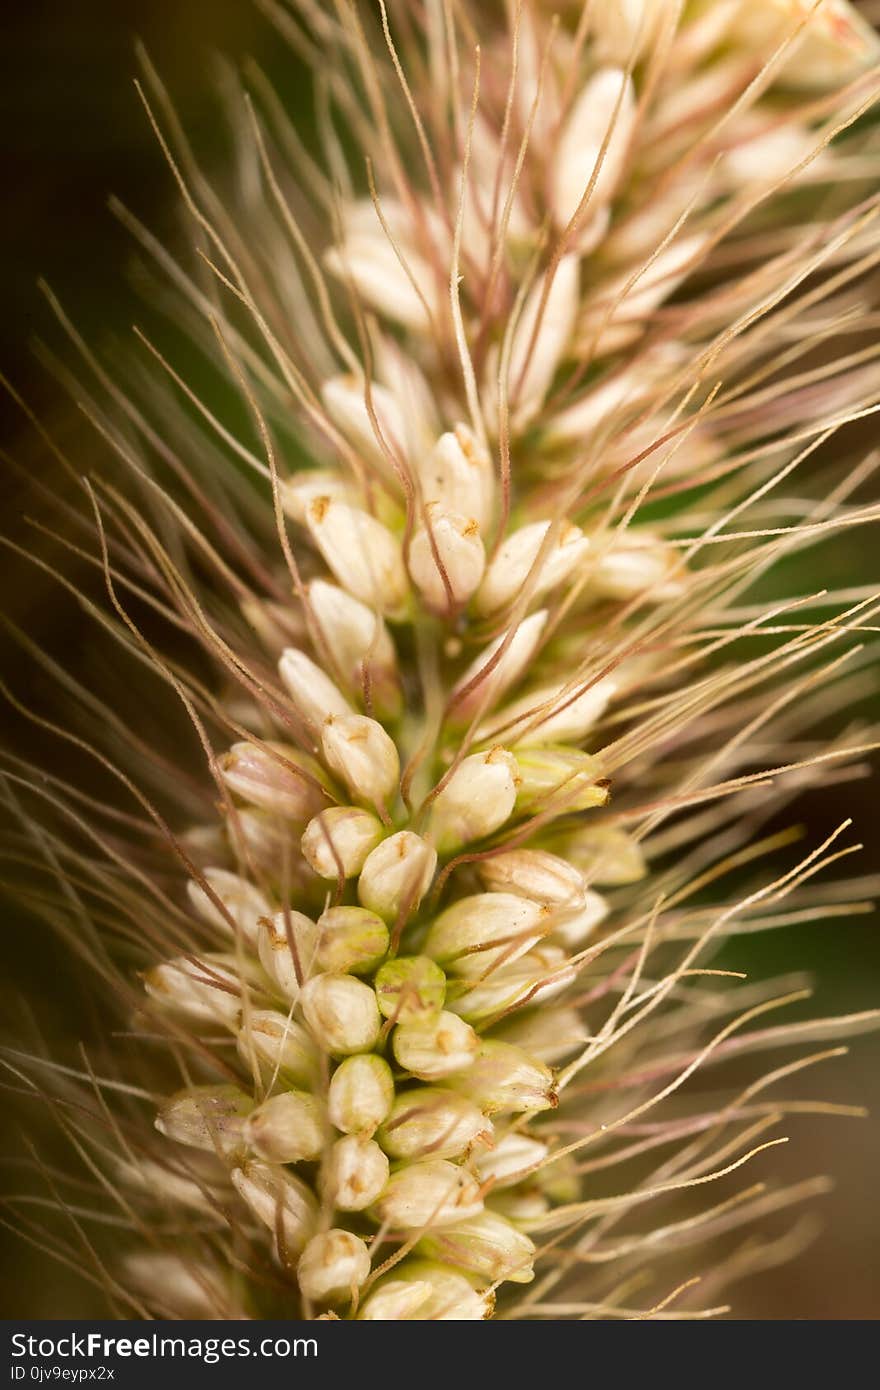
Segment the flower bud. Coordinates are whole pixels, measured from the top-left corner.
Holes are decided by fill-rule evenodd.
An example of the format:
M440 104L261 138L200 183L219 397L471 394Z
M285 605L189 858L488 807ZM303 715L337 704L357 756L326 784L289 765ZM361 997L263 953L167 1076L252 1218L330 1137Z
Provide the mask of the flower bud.
M363 906L377 913L387 921L397 921L401 914L415 912L432 882L437 862L437 851L421 837L413 832L404 830L396 833L381 842L368 856L363 866L358 883L358 896Z
M496 1034L500 1040L515 1045L535 1060L549 1064L557 1062L578 1049L587 1041L588 1034L581 1016L575 1008L557 1005L552 1009L529 1009L505 1019Z
M544 944L521 956L514 964L495 969L473 982L458 981L450 996L449 1008L471 1023L485 1023L493 1017L528 1004L537 1004L554 998L576 978L576 969L568 964L568 955L562 948Z
M384 714L395 717L399 711L401 701L394 644L382 618L371 608L342 589L322 579L315 579L307 585L308 600L324 640L337 667L350 687L359 693L368 688L374 706Z
M466 1170L442 1159L430 1159L406 1165L392 1174L375 1207L377 1219L395 1229L408 1230L453 1223L478 1214L483 1205L478 1184Z
M658 538L644 534L626 532L615 535L611 544L600 556L590 574L589 593L623 602L641 594L655 602L673 597L681 591L681 574L676 581L672 576L679 567L678 550Z
M127 1252L122 1261L123 1277L141 1294L164 1309L173 1310L176 1317L187 1319L210 1320L234 1316L232 1299L218 1268L188 1252L184 1255L158 1250L144 1250Z
M310 505L317 498L325 498L348 504L356 502L356 492L351 483L338 473L327 470L305 470L279 483L279 491L284 512L299 524L306 525Z
M250 1010L242 1022L237 1043L239 1054L247 1065L258 1068L265 1084L271 1084L276 1078L306 1086L314 1081L318 1057L313 1041L302 1025L280 1012L267 1010Z
M490 1292L478 1293L464 1275L446 1267L420 1260L406 1260L378 1282L359 1310L357 1318L365 1320L483 1320L491 1316L495 1298Z
M326 805L329 798L322 787L320 769L316 763L291 745L272 743L262 746L240 741L218 760L218 770L224 782L234 794L258 807L296 821L305 822Z
M547 1144L523 1134L511 1132L497 1141L495 1147L476 1156L476 1170L481 1183L491 1181L493 1194L497 1188L516 1184L529 1176L536 1166L545 1159L549 1151Z
M269 1098L250 1113L244 1127L245 1140L258 1157L268 1162L285 1164L318 1159L323 1149L326 1136L326 1118L323 1105L314 1097L303 1091L285 1091Z
M441 853L449 853L470 842L490 835L508 820L514 809L518 774L517 762L513 755L499 745L487 752L470 755L461 761L431 803L428 834Z
M450 1079L448 1084L471 1098L489 1115L538 1111L555 1108L558 1102L550 1069L514 1045L493 1039L482 1040L480 1050L472 1066L459 1076Z
M595 7L591 15L591 31L601 56L610 61L624 65L640 56L657 34L666 9L665 0L611 0L611 3Z
M178 1092L165 1103L155 1121L156 1129L168 1138L179 1143L226 1157L240 1150L242 1146L246 1119L253 1107L253 1100L236 1086L228 1085L192 1087Z
M541 275L528 295L514 335L510 358L509 385L511 399L516 402L516 423L520 430L541 406L567 348L573 331L578 304L580 267L578 256L570 254L562 257L556 266L548 289L549 270Z
M609 795L607 784L601 785L602 771L596 759L580 750L549 746L537 748L518 748L516 755L519 772L517 792L517 811L531 813L551 811L557 816L606 805Z
M381 1020L374 992L369 986L348 975L324 974L308 980L302 989L300 999L307 1024L317 1044L331 1054L353 1054L371 1049L378 1040L381 1024Z
M592 936L596 928L607 916L609 909L607 902L597 893L592 890L587 890L580 910L572 915L568 915L556 921L551 937L552 942L560 945L571 953L579 951Z
M402 956L386 962L377 972L374 983L379 1008L384 1017L392 1019L396 1023L428 1022L436 1018L442 1009L446 990L446 978L442 969L426 955L406 957Z
M632 82L620 68L605 68L589 78L566 119L556 146L552 167L550 200L557 227L564 228L575 214L591 182L595 181L583 214L584 221L612 198L621 174L635 125L636 103Z
M324 722L321 733L324 757L331 769L345 781L352 795L382 806L397 793L400 773L399 757L394 742L377 721L357 714L332 715Z
M282 884L290 891L303 891L312 886L311 875L299 848L297 828L281 816L268 811L246 807L237 808L227 822L227 835L237 854L250 861L275 881Z
M350 878L359 874L367 857L382 839L384 832L381 822L372 813L356 805L326 808L308 824L301 841L303 855L314 872L327 879Z
M405 455L406 428L402 414L395 398L388 389L373 381L369 388L369 409L367 404L368 394L364 383L352 375L329 378L321 385L321 398L328 415L364 460L376 465L386 478L394 478L394 471L388 459L388 452L400 459Z
M319 919L315 961L318 970L339 973L363 974L371 972L387 954L390 942L388 928L382 919L376 914L358 906L340 906L326 910Z
M299 715L314 731L319 731L328 715L346 716L353 713L351 704L319 665L303 652L289 646L283 652L278 664L279 675Z
M600 719L617 689L617 683L608 676L588 684L579 679L565 684L546 686L530 692L500 711L477 730L477 737L484 740L500 737L518 749L555 743L576 743L582 740Z
M346 1058L335 1070L330 1082L328 1094L328 1114L333 1125L344 1133L371 1135L388 1116L394 1103L395 1089L391 1069L384 1059L373 1053L367 1053Z
M424 1254L476 1276L487 1283L505 1281L528 1284L534 1277L533 1263L535 1255L535 1244L502 1216L490 1211L483 1211L477 1216L437 1231L430 1231L419 1240L418 1249Z
M346 284L351 284L364 302L405 328L420 333L429 329L431 321L425 305L432 305L435 295L435 281L429 264L413 244L411 220L402 205L394 199L383 197L383 226L372 203L367 201L350 206L345 211L345 233L342 245L328 248L324 258L328 270Z
M552 523L547 520L526 525L511 533L502 544L490 564L475 600L476 611L482 615L488 615L508 606L517 598L528 580L531 586L531 595L533 599L562 583L578 565L589 548L589 542L579 527L564 521L555 525L554 536L537 566L536 562Z
M283 1168L256 1161L250 1161L231 1172L231 1179L237 1191L257 1218L275 1234L280 1258L287 1264L299 1255L310 1236L317 1216L317 1203L308 1186Z
M471 1064L479 1050L479 1039L473 1028L452 1012L443 1011L435 1020L398 1025L392 1036L392 1048L396 1061L404 1070L424 1081L439 1080L462 1070Z
M492 1125L472 1101L453 1091L430 1087L421 1087L398 1094L389 1116L377 1133L377 1140L393 1160L414 1160L422 1158L457 1158L468 1153L476 1145L491 1143Z
M534 946L553 926L553 917L541 904L506 893L486 893L464 897L442 912L430 926L423 947L426 954L439 961L449 970L472 977L482 975L499 964L512 962Z
M306 1246L297 1266L297 1279L303 1297L315 1303L337 1303L349 1301L369 1276L371 1264L368 1248L361 1238L344 1229L331 1229L313 1237Z
M311 973L317 934L316 923L300 912L287 910L261 922L258 930L257 943L259 958L266 973L284 996L293 1001L298 997L301 983Z
M193 907L203 920L227 936L233 934L233 922L241 932L244 940L251 947L255 944L258 918L271 914L272 909L266 897L257 887L241 876L221 868L207 867L202 871L208 886L223 905L225 913L216 905L200 883L193 880L187 886L188 894Z
M437 612L444 613L452 606L460 606L467 602L479 586L485 570L485 553L476 520L444 508L438 503L427 503L426 508L426 525L413 534L408 556L409 572L426 605Z
M163 1006L172 1008L198 1021L232 1023L241 1009L242 980L238 971L223 961L210 956L198 957L180 957L153 967L144 975L144 983L147 994Z
M491 457L466 425L458 424L453 431L442 434L420 470L423 493L427 503L437 502L454 513L475 520L480 532L485 533L491 522L494 510L495 476Z
M467 668L454 687L451 717L459 722L468 722L479 708L490 709L507 689L518 681L527 668L534 654L547 620L547 610L540 610L520 621L503 654L485 677L477 680L505 642L507 634L503 633L488 646ZM456 699L457 694L466 690L474 680L478 682L460 699Z
M509 892L548 906L558 915L578 912L584 908L586 901L586 890L583 878L579 870L560 857L542 850L518 849L505 852L483 860L477 866L479 875L488 891Z
M384 524L365 511L327 496L317 496L308 504L306 523L312 539L339 583L357 599L384 614L393 614L403 609L408 593L408 583L398 540Z
M493 1195L493 1209L512 1223L519 1225L540 1221L550 1209L550 1202L535 1183L518 1187L505 1189Z
M645 859L637 842L622 829L612 826L592 826L578 829L565 835L558 847L559 851L579 867L588 881L603 886L618 886L636 882L645 877L647 870Z
M328 1199L337 1209L347 1211L361 1211L376 1203L389 1179L389 1159L375 1141L361 1134L349 1134L334 1143L326 1160L324 1172L324 1185Z

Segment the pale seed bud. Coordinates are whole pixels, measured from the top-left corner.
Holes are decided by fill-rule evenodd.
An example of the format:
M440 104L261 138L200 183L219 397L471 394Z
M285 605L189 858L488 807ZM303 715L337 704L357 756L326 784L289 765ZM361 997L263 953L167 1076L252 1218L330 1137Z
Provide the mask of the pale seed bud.
M562 747L518 748L516 755L519 772L517 792L517 811L533 813L551 810L556 816L606 805L609 795L607 784L601 785L602 771L596 759L579 750Z
M521 1226L538 1221L550 1210L550 1202L535 1183L519 1187L502 1190L493 1195L493 1209L508 1220Z
M235 1020L241 1008L242 982L239 972L233 967L210 956L196 958L181 957L161 964L149 970L143 978L147 994L163 1006L172 1008L196 1020L229 1024Z
M609 0L605 4L596 7L591 15L591 30L602 58L624 65L637 59L656 35L666 7L665 0Z
M589 548L589 542L579 527L564 521L556 525L554 536L538 566L536 562L552 523L547 521L528 524L510 534L501 546L490 564L475 599L476 611L482 615L489 615L507 606L518 596L529 579L533 600L562 583L579 564ZM529 578L534 565L536 570Z
M485 553L476 519L444 509L438 502L426 505L426 526L413 534L408 557L409 572L426 605L438 612L445 612L451 607L465 604L480 585L485 569Z
M360 1134L350 1134L337 1141L332 1147L325 1163L324 1184L329 1201L340 1211L361 1211L374 1204L382 1193L389 1179L389 1159L375 1141Z
M500 736L509 744L521 749L555 742L574 743L581 741L600 719L617 690L617 684L610 676L586 684L581 681L543 687L528 693L498 713L477 730L477 737L487 740Z
M450 1079L449 1084L471 1098L489 1115L538 1111L555 1108L558 1102L551 1070L516 1046L489 1038L482 1041L479 1053L472 1066L459 1076Z
M246 801L267 811L304 823L326 805L329 798L322 789L320 768L314 761L290 745L275 743L260 746L240 741L218 760L218 769L223 780L232 792Z
M419 1251L478 1277L487 1283L507 1282L528 1283L534 1278L533 1262L535 1255L535 1244L502 1216L490 1211L483 1211L477 1216L437 1231L428 1232L419 1242Z
M549 1001L569 986L576 976L576 969L568 964L568 955L561 947L543 945L520 957L514 964L493 970L473 983L458 982L449 1001L449 1008L471 1023L483 1023L495 1016L517 1008Z
M435 1020L401 1025L396 1028L392 1037L392 1049L396 1060L403 1069L422 1080L429 1081L442 1079L468 1067L474 1059L479 1049L479 1038L473 1029L455 1014L443 1011Z
M394 1102L395 1090L391 1069L384 1059L373 1053L368 1053L350 1057L341 1062L334 1072L328 1090L328 1114L334 1126L345 1133L370 1135L387 1118Z
M496 1188L514 1185L530 1175L531 1170L545 1159L549 1151L547 1144L526 1135L512 1132L498 1140L494 1148L476 1157L476 1170L481 1182L492 1181L494 1194Z
M414 912L431 885L437 862L437 851L421 837L413 832L404 830L390 836L379 844L368 856L363 866L358 883L358 896L363 906L377 913L387 921L396 921L402 912Z
M352 794L378 805L383 805L396 794L400 773L399 757L394 742L378 722L365 716L349 714L329 716L323 724L321 735L324 756L330 768L344 780Z
M301 981L307 978L312 968L317 934L316 923L300 912L290 910L276 914L270 919L262 919L258 930L257 944L260 961L266 973L285 997L293 1001L298 997Z
M246 807L237 808L227 824L227 833L236 852L249 859L273 879L284 884L287 889L305 889L311 876L299 848L297 828L283 817L267 811Z
M559 851L578 866L588 881L603 886L618 886L636 882L645 877L647 866L642 852L637 842L622 829L612 826L596 826L573 831L566 835L559 846Z
M610 547L602 553L590 575L590 592L600 596L623 601L643 594L655 602L673 597L681 591L681 577L676 581L671 577L678 564L678 553L675 548L655 537L627 532L615 537Z
M309 1187L283 1168L251 1160L231 1173L231 1179L239 1194L257 1218L275 1234L279 1256L286 1264L298 1257L312 1232L317 1214L317 1204Z
M303 855L313 871L325 879L350 878L359 874L367 857L382 839L384 831L379 819L364 808L353 806L327 808L308 823L301 842Z
M375 990L381 1014L399 1024L422 1023L436 1019L442 1009L446 990L446 978L442 969L426 955L406 957L398 957L382 965L375 975Z
M542 850L518 849L505 852L481 861L477 866L477 870L486 888L491 891L510 892L551 907L558 914L578 913L584 908L586 901L586 890L583 877L577 868L558 856Z
M166 1309L173 1309L176 1316L185 1319L210 1320L233 1315L231 1298L218 1269L190 1253L185 1256L157 1250L131 1251L122 1259L123 1275L137 1291Z
M378 1219L393 1228L403 1230L424 1228L453 1223L478 1214L483 1205L478 1184L466 1170L442 1159L432 1159L409 1164L393 1173L375 1206Z
M424 1158L457 1158L468 1153L475 1145L487 1145L492 1141L492 1125L473 1102L456 1092L433 1087L422 1087L399 1094L390 1114L377 1133L377 1140L393 1160L414 1160Z
M222 868L208 867L202 871L208 886L226 909L225 913L214 903L199 882L192 881L187 885L188 893L192 905L203 920L227 936L234 933L229 918L239 928L246 943L251 946L255 944L258 918L271 914L272 909L265 895L245 878Z
M233 1154L242 1148L245 1122L248 1115L253 1108L253 1099L235 1086L229 1085L193 1087L179 1092L167 1101L156 1118L155 1128L169 1139L187 1146L226 1156Z
M316 1303L336 1303L349 1301L369 1276L371 1264L369 1250L361 1238L344 1229L331 1229L312 1238L306 1246L297 1266L297 1277L301 1292L306 1299Z
M480 707L490 709L509 687L517 682L527 668L534 654L547 620L547 610L540 610L520 621L505 650L487 676L477 682L473 689L453 704L450 717L460 722L467 722ZM490 644L469 666L456 683L453 692L453 698L471 684L489 664L506 640L506 634L502 634Z
M338 582L356 598L384 614L394 614L403 608L409 590L399 542L385 525L363 510L325 496L314 497L307 510L306 523L313 540Z
M363 459L376 465L387 478L394 478L395 474L388 457L389 452L400 460L405 454L406 429L402 413L392 393L378 383L372 382L369 389L369 409L367 403L368 394L364 383L351 375L329 378L321 385L321 398L328 415Z
M325 498L352 505L356 500L356 493L350 482L337 473L326 470L307 470L281 482L279 486L281 501L284 512L299 524L306 525L310 505L317 498Z
M244 1138L256 1155L267 1162L284 1164L315 1160L323 1151L326 1135L326 1117L323 1105L314 1097L302 1091L286 1091L268 1099L249 1114L244 1129Z
M587 1032L582 1018L576 1009L557 1005L552 1009L530 1009L506 1019L498 1030L499 1039L518 1047L535 1060L549 1064L557 1062L582 1046L587 1040Z
M392 639L380 615L343 589L322 579L315 579L307 585L308 600L324 640L336 665L349 685L360 694L367 687L374 705L384 713L393 716L399 712L401 699L397 673L397 657Z
M392 241L369 201L346 208L346 232L341 246L328 248L324 258L327 268L343 282L351 284L366 303L394 321L415 332L425 332L430 326L430 319L425 306L433 303L435 281L429 265L412 245L411 224L407 211L393 199L383 198L383 220L391 230ZM406 270L401 263L400 255L405 260Z
M453 431L442 434L420 470L423 492L427 503L437 502L454 513L476 520L479 531L485 533L491 522L494 508L495 478L491 457L466 425L458 424Z
M605 899L592 890L586 890L581 910L556 922L550 939L570 952L575 952L581 949L593 934L596 928L608 914L609 908Z
M390 942L388 928L379 915L357 906L341 906L329 909L317 920L318 934L315 959L318 970L339 973L363 974L371 972L387 954Z
M449 853L472 841L490 835L508 820L515 806L518 768L515 757L500 745L488 752L470 755L462 760L431 803L428 833L440 853Z
M305 1019L316 1043L330 1054L353 1054L371 1049L378 1040L381 1024L381 1020L375 994L369 986L347 975L325 974L310 979L303 987L300 998Z
M551 203L557 227L565 227L574 215L594 175L595 182L583 215L584 221L612 198L621 174L635 125L636 105L632 82L621 69L608 68L595 73L586 83L566 120L557 144L552 171Z
M264 1080L268 1085L276 1076L282 1080L308 1085L314 1080L318 1055L311 1038L303 1026L279 1011L251 1010L243 1020L238 1036L238 1052L248 1066L257 1065Z
M430 926L423 946L424 952L439 961L449 970L472 977L484 974L497 964L511 962L533 947L553 926L553 917L541 904L506 893L485 893L465 897L446 909Z
M300 717L314 730L320 730L329 714L343 716L353 713L351 704L319 665L303 652L289 646L284 650L278 664L279 675Z
M570 254L561 258L547 290L549 271L540 276L527 298L515 330L510 358L509 385L511 399L516 401L516 424L521 429L541 406L571 339L579 300L579 284L580 268L578 256Z
M420 1260L408 1260L397 1266L392 1273L379 1281L359 1310L358 1318L365 1320L483 1320L491 1316L495 1298L490 1292L478 1293L466 1276L446 1267Z

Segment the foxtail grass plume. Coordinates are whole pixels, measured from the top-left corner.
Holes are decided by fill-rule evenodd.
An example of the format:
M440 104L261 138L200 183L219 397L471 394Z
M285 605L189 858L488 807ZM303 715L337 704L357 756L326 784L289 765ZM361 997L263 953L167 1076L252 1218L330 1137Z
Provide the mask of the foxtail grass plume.
M860 490L876 465L854 423L876 411L877 133L868 113L880 89L880 41L845 0L610 0L604 3L262 3L261 8L316 76L317 137L310 145L259 68L228 87L239 161L233 179L203 174L150 64L142 97L184 204L192 255L179 261L127 212L151 303L187 342L188 372L156 333L140 332L129 362L84 355L78 399L117 467L97 471L82 496L108 603L89 607L132 677L139 718L126 726L109 694L58 672L70 712L51 729L120 790L116 801L18 771L8 782L22 858L42 861L41 907L111 992L106 1054L60 1122L83 1159L95 1209L113 1204L120 1249L88 1267L115 1309L137 1316L313 1316L382 1320L713 1315L729 1282L797 1251L803 1228L761 1239L762 1220L811 1196L816 1184L774 1185L774 1144L784 1140L787 1076L836 1053L825 1040L873 1026L876 1015L785 1024L775 1014L806 996L801 978L748 979L747 933L852 910L862 889L815 877L848 850L845 828L794 853L778 818L796 791L856 775L873 734L844 717L860 694L868 654L851 635L878 621L871 591L829 592L821 567L782 565L801 549L877 517ZM814 1040L820 1047L749 1070L751 1053Z

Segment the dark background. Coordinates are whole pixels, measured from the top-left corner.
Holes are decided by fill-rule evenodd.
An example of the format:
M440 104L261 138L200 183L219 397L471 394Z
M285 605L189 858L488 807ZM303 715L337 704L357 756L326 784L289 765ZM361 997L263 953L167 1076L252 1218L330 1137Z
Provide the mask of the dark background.
M106 208L107 193L114 192L162 236L179 236L172 184L134 92L134 37L141 36L173 96L181 119L203 152L218 148L214 54L254 55L275 74L287 104L294 108L301 81L290 81L281 43L247 0L47 0L7 9L0 23L0 184L5 195L0 240L0 369L61 434L76 429L29 349L34 334L57 342L57 333L35 280L42 274L58 293L86 338L98 340L127 328L133 309L124 274L131 248L126 234ZM856 1039L851 1058L824 1077L822 1095L851 1104L873 1104L875 1115L870 1121L809 1119L790 1123L793 1143L769 1156L768 1165L794 1179L816 1171L836 1174L836 1191L816 1205L825 1226L815 1246L798 1263L757 1277L734 1290L737 1315L765 1318L872 1318L880 1316L880 1095L880 1047L874 1039ZM793 968L814 971L818 982L817 1012L851 1011L880 1004L880 956L876 915L775 932L765 940L745 937L738 949L740 966L758 977ZM0 978L0 1006L8 1022L23 994L37 999L50 1032L63 1046L88 1031L88 1021L55 947L34 923L6 916ZM95 1310L89 1288L11 1235L0 1232L0 1314L7 1317L87 1316ZM52 589L9 559L0 559L1 605L39 641L75 661L80 633L69 606L57 603ZM814 843L850 814L866 846L861 872L880 872L876 780L809 794L789 818L807 822ZM2 445L27 468L43 474L46 459L18 414L2 399ZM877 569L870 536L849 541L830 558L852 584L876 581ZM7 467L2 474L3 529L20 538L27 536L28 486Z

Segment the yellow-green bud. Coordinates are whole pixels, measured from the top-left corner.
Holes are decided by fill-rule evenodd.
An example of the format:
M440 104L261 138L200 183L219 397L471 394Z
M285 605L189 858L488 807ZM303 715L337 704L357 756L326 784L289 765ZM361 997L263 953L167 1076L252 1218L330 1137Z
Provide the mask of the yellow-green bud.
M516 811L528 813L550 811L556 816L606 805L609 795L607 785L599 785L602 774L598 762L589 755L575 749L560 747L517 749L516 755L519 772Z
M583 827L570 833L560 841L559 852L569 857L581 870L588 881L603 886L617 886L637 882L647 874L647 868L643 854L637 842L623 830L613 826Z
M244 1129L244 1137L255 1154L268 1162L285 1164L318 1159L324 1147L327 1127L324 1106L314 1097L302 1091L286 1091L267 1099L248 1116Z
M323 1184L328 1200L339 1210L360 1211L372 1206L381 1195L389 1179L389 1160L378 1144L372 1139L360 1134L349 1134L335 1142L331 1148L324 1165Z
M472 841L490 835L507 821L515 808L518 771L516 759L504 748L497 746L488 752L473 754L463 759L431 804L428 835L441 853L449 853Z
M436 1018L442 1009L446 990L446 978L442 969L428 956L396 957L386 963L376 972L375 989L379 1009L384 1016L402 1024L429 1021Z
M562 948L544 944L522 956L512 965L493 970L483 978L473 982L458 981L450 993L449 1008L471 1023L484 1022L490 1018L515 1008L547 1001L561 992L576 978L576 968L568 964L568 955Z
M479 1039L474 1029L452 1012L442 1011L436 1019L399 1025L392 1034L392 1049L396 1060L403 1069L422 1080L428 1081L439 1080L458 1072L470 1065L479 1050Z
M257 1161L250 1161L231 1172L231 1179L239 1194L259 1221L271 1230L276 1238L279 1256L284 1263L292 1263L300 1254L312 1232L317 1214L317 1203L309 1187L283 1168Z
M494 1306L494 1296L489 1292L478 1293L466 1276L450 1268L423 1260L408 1260L399 1265L376 1285L359 1310L358 1318L365 1320L483 1320L491 1316Z
M349 1301L369 1276L371 1264L369 1250L361 1238L344 1229L331 1229L313 1237L305 1247L297 1267L297 1277L302 1295L314 1303L339 1303Z
M368 856L363 866L358 883L358 897L363 906L377 913L387 921L395 922L403 911L414 913L431 884L437 863L437 851L422 838L411 831L404 830L396 833L381 842Z
M367 857L383 838L384 830L379 819L363 807L329 807L309 822L302 837L301 846L304 857L314 872L326 879L349 878L359 874Z
M326 910L318 920L315 962L318 970L343 973L362 974L372 971L387 954L390 940L388 928L382 918L364 908L355 906L339 906Z
M469 1152L475 1146L491 1143L493 1127L474 1103L456 1092L432 1087L419 1087L398 1095L388 1118L378 1131L377 1140L392 1159L457 1158Z
M418 1249L426 1255L468 1272L489 1284L500 1282L529 1283L534 1277L535 1244L528 1237L495 1212L483 1211L478 1215L460 1223L427 1233L419 1242Z
M328 973L311 978L303 987L300 998L305 1020L316 1043L330 1054L344 1055L367 1051L377 1043L381 1026L381 1019L374 991L367 985L349 975Z
M508 1113L521 1113L555 1108L558 1102L551 1070L516 1046L494 1039L482 1040L477 1058L467 1071L450 1079L449 1084L472 1099L490 1116Z
M194 1087L180 1091L169 1099L158 1114L155 1123L157 1129L168 1138L185 1145L227 1156L242 1149L245 1121L253 1107L253 1099L235 1086L228 1085Z
M375 1208L379 1220L395 1229L408 1230L452 1223L480 1213L483 1205L479 1185L465 1169L443 1159L430 1159L406 1165L392 1174Z
M276 1077L304 1085L310 1084L314 1079L318 1055L311 1037L301 1025L280 1011L252 1010L243 1017L238 1036L238 1051L245 1063L252 1067L256 1064L265 1083L270 1084Z
M371 1134L388 1116L394 1103L395 1089L391 1068L383 1058L372 1052L349 1057L340 1063L334 1072L330 1082L328 1094L328 1112L330 1120L337 1129L349 1134Z
M532 948L553 926L553 916L542 904L507 893L484 893L463 898L444 911L430 926L423 947L425 953L443 963L446 969L477 979L498 965L510 963Z

